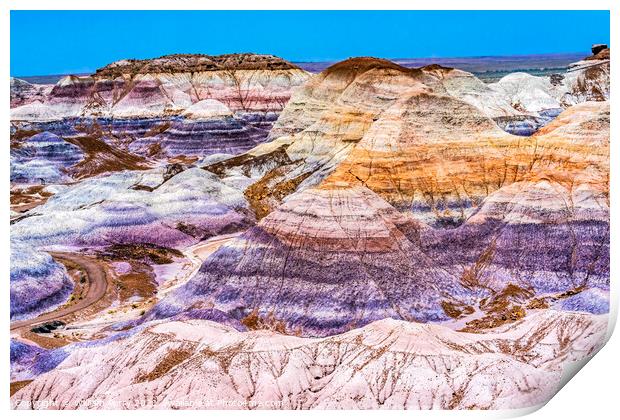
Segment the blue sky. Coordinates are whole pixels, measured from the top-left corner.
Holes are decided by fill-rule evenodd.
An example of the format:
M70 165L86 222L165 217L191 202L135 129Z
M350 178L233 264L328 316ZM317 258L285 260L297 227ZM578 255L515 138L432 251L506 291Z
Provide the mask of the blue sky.
M345 59L352 56L372 56L388 58L480 56L575 52L588 52L592 43L609 43L609 11L11 11L10 75L21 76L90 72L113 61L124 58L148 58L174 53L193 53L216 54L238 52L271 53L292 61L324 61Z

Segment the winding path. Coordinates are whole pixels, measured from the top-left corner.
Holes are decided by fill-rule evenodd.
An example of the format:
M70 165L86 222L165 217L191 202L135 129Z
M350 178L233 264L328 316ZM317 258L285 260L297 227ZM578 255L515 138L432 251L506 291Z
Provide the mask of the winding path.
M74 304L69 306L63 306L53 311L42 314L35 318L12 322L10 326L11 331L58 319L84 309L97 302L105 296L108 282L106 271L97 260L97 258L69 253L57 252L51 252L50 255L60 262L67 261L72 263L80 267L85 272L89 286L85 297Z
M40 315L34 318L12 322L10 326L11 331L29 327L47 322L60 319L66 316L87 308L96 303L105 296L108 284L108 277L105 270L100 262L94 257L62 252L50 252L50 255L60 262L66 261L78 266L85 272L89 286L85 297L74 304L69 306L63 306L55 310ZM225 243L241 234L241 232L231 234L218 236L198 244L190 248L188 255L193 262L193 268L188 274L183 281L165 292L167 292L178 287L188 280L199 270L202 263L210 254L214 252Z

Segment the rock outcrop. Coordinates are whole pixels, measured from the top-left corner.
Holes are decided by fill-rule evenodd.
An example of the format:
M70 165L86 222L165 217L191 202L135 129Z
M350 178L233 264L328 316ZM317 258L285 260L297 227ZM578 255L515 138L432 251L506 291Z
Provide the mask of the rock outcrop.
M610 53L608 45L604 44L594 44L591 49L592 53L592 56L585 59L591 60L594 59L609 59L609 55Z
M215 234L228 227L237 225L242 226L249 221L242 210L247 205L241 192L220 182L215 176L201 169L193 168L180 172L164 182L163 168L146 172L128 171L87 180L70 187L52 197L44 204L30 211L23 220L12 224L12 239L23 241L35 246L59 244L98 245L113 243L150 243L174 246L195 241L193 237L184 233L178 224L192 225L203 230L206 236Z
M602 60L598 61L594 61L593 64L576 67L567 74L566 83L569 88L567 94L563 96L562 100L564 104L570 105L586 101L602 101L609 100L610 82L610 75L609 60Z
M127 149L136 154L160 160L179 160L194 161L199 158L216 154L227 154L234 155L246 152L266 140L268 133L268 129L276 118L277 114L253 115L247 115L236 117L229 115L214 115L214 112L223 113L226 107L219 102L215 109L207 110L198 110L194 105L186 110L182 118L176 118L154 124L151 133L146 132L127 144Z
M10 292L10 316L11 320L33 317L54 308L65 302L73 289L73 285L64 267L58 263L47 253L39 252L23 243L16 241L11 243Z
M218 171L224 176L235 176L251 174L250 179L263 190L262 185L277 186L289 179L302 179L294 189L300 189L315 185L331 173L348 155L382 113L403 97L432 92L433 88L443 89L436 78L420 70L407 69L386 60L370 58L355 58L334 65L313 78L294 94L270 133L270 142L262 144L246 153L243 158L236 157L218 163ZM254 209L260 213L267 207L271 209L279 200L269 203L274 197L274 191L266 191L259 196L251 198ZM281 151L287 156L277 168L262 165L272 155Z
M234 111L253 112L279 111L288 100L294 87L304 82L308 76L303 70L275 56L248 54L232 54L221 56L191 55L175 55L146 60L121 60L100 69L91 76L67 76L60 80L53 88L44 102L38 105L40 109L32 107L24 108L18 107L12 110L12 119L46 120L67 117L112 117L119 118L138 117L143 118L179 114L196 102L209 99L218 100Z
M187 308L215 308L245 323L256 317L267 323L280 324L283 331L309 336L324 336L343 332L379 319L392 318L413 321L436 321L448 319L441 307L441 301L447 299L467 301L466 291L455 278L433 267L433 262L419 248L420 225L410 217L404 216L365 187L347 189L309 189L290 197L284 204L239 238L229 243L206 262L196 276L161 303L149 317L169 316Z
M221 56L189 55L176 55L147 60L124 60L110 64L89 76L66 76L49 90L12 78L11 121L21 130L47 131L62 137L83 134L81 127L94 127L98 129L98 138L109 145L148 159L194 161L207 155L217 153L237 154L248 150L267 139L269 130L295 89L308 79L309 74L284 60L270 55L233 54Z
M71 179L68 175L70 168L84 159L84 154L81 148L64 140L56 135L47 132L43 132L32 136L23 141L16 144L11 148L11 172L10 179L12 183L37 184L41 185L66 182Z
M40 102L44 101L47 94L51 91L52 87L51 85L43 85L33 84L17 78L11 77L10 80L10 107L12 108L30 104L34 102Z
M422 142L437 135L434 130L451 126L457 135L448 130L441 136L455 143L461 137L465 143L473 136L487 139L490 144L496 141L504 142L507 147L529 148L533 143L529 140L519 140L499 131L498 126L512 133L529 136L557 116L567 105L566 98L571 97L578 102L589 100L591 96L573 97L570 81L573 76L567 76L556 86L547 78L532 76L524 73L507 76L496 84L486 85L469 73L440 66L427 66L420 69L407 69L385 60L366 58L355 58L334 65L312 79L296 92L281 114L269 135L271 141L260 145L246 153L243 159L237 157L217 163L217 172L229 176L246 176L254 160L256 164L249 181L257 187L248 191L250 202L260 218L279 204L280 187L288 180L295 180L294 190L316 185L333 172L353 152L353 160L362 159L366 142L384 142L373 138L379 136L388 139L412 135L410 131L417 127L417 137ZM261 164L278 150L285 150L287 159L277 168ZM386 154L399 155L401 150L399 145L394 147ZM415 178L422 169L416 168L409 176ZM605 94L595 100L604 101ZM442 142L437 138L428 143ZM425 147L416 148L416 154ZM365 174L356 174L363 179Z

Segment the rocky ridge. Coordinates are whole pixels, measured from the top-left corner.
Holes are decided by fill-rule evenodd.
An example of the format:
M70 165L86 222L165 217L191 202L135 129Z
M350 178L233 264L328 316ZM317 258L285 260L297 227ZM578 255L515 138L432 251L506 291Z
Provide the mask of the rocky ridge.
M77 349L54 370L39 377L12 397L12 408L73 409L77 408L134 409L144 408L245 409L506 409L532 407L547 401L557 389L563 366L595 353L605 332L606 321L592 315L548 312L539 314L508 329L498 329L483 335L458 333L438 325L424 325L386 319L347 333L323 339L304 339L267 332L240 333L229 327L206 321L175 321L152 324L134 335L108 344ZM563 344L559 353L550 350L558 348L560 339Z
M178 115L193 104L206 99L217 100L235 111L252 112L279 111L287 101L292 89L306 80L308 76L303 70L279 58L272 56L248 54L232 54L222 56L176 55L146 60L121 60L98 70L92 76L66 76L55 85L43 101L34 101L12 109L12 120L49 120L74 117L112 117L116 118L165 116Z

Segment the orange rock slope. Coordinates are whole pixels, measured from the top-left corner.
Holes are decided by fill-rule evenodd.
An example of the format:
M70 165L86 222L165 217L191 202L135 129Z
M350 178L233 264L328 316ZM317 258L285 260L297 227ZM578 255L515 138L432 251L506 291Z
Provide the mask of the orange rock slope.
M515 182L535 183L543 179L556 184L562 189L573 188L583 184L604 195L608 195L609 105L606 101L579 104L567 110L554 122L532 137L518 137L505 133L476 109L450 97L427 95L417 95L405 99L386 111L333 173L320 186L330 188L361 184L376 192L398 208L412 210L416 216L430 223L444 219L464 221L492 193Z

